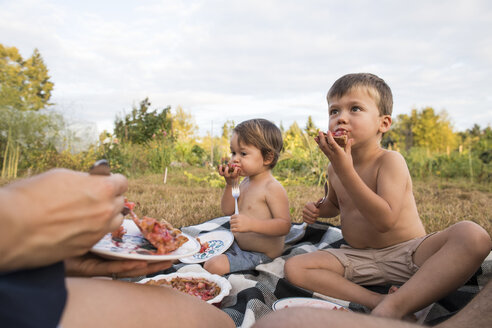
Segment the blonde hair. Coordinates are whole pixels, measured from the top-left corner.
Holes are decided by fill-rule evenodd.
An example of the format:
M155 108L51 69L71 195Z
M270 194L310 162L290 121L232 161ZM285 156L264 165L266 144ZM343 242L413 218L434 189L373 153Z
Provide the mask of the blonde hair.
M265 119L253 119L244 121L239 124L233 129L233 133L237 134L238 142L247 145L252 145L260 150L264 160L270 159L272 160L268 167L273 168L277 162L283 147L282 135L280 129L273 123Z

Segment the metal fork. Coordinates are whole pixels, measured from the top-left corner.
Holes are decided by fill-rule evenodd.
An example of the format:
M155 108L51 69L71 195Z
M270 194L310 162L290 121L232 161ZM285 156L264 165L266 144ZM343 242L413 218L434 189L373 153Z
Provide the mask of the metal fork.
M235 214L239 214L238 207L238 205L237 200L240 195L239 180L240 179L236 179L233 184L232 187L232 196L234 197L235 201Z
M325 192L324 197L316 202L315 205L318 209L319 207L326 199L328 195L328 185L326 181L324 185L324 190Z

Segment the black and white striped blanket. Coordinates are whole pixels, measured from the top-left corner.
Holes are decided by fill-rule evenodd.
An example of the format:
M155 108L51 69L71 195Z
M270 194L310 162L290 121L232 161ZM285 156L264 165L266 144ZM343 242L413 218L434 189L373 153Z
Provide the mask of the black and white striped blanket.
M229 273L226 277L232 286L231 292L222 302L221 306L222 310L232 317L237 327L251 327L256 320L272 311L272 304L279 299L289 297L311 297L325 299L347 306L354 311L363 312L369 312L367 308L357 304L330 298L295 286L284 280L283 267L286 259L292 256L314 251L318 249L333 247L338 248L344 242L339 228L321 222L307 226L303 224L292 224L290 232L286 238L286 246L282 256L269 263L259 265L253 270ZM489 256L474 276L463 286L440 301L433 304L421 317L420 322L429 325L436 324L449 317L463 307L486 283L492 277L492 257ZM186 233L196 236L204 232L225 229L229 230L229 216L213 219L199 225L181 228ZM192 269L182 264L177 264L161 274ZM386 294L390 286L384 287L370 287L372 290ZM194 269L203 270L199 265L193 263Z

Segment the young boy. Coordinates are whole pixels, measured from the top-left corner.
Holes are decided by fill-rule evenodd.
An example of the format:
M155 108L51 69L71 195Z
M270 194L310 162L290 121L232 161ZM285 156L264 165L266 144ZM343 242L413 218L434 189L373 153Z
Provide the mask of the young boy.
M209 272L221 275L236 271L253 269L259 264L270 261L274 258L280 256L284 247L284 240L290 229L291 225L287 193L281 184L273 177L271 170L276 164L283 146L281 131L272 123L263 119L252 119L241 123L234 128L230 143L232 164L234 164L234 171L230 173L228 165L219 165L219 174L225 177L226 184L221 203L222 212L226 215L231 215L230 226L235 238L233 245L225 253L212 258L204 263L204 268ZM232 194L232 186L240 175L245 177L240 185L240 195L238 201L239 214L233 214L235 210L235 203Z
M389 130L391 124L392 98L391 90L383 80L373 74L346 74L336 81L329 91L327 97L329 108L329 131L326 137L320 131L317 141L320 148L329 159L328 175L330 188L327 199L321 203L307 203L303 211L304 222L311 224L319 217L333 217L340 214L342 232L347 245L339 249L327 249L292 257L285 263L285 276L292 284L333 297L359 303L371 308L373 314L387 317L402 318L438 300L465 283L478 268L491 249L491 241L487 232L473 222L460 222L440 232L427 234L419 217L412 190L412 182L404 159L399 153L381 148L380 143L383 134ZM377 294L359 285L403 284L400 288L387 295ZM336 143L332 135L346 134L349 140L344 148Z

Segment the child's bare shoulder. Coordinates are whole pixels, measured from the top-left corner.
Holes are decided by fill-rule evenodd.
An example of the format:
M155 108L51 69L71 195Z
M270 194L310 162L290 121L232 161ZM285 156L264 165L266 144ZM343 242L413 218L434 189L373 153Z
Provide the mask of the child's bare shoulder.
M410 175L406 162L403 156L399 152L387 150L384 151L377 161L378 171L378 176L388 177L392 181L396 181L400 179L409 179Z
M399 152L390 150L384 150L381 154L378 159L378 165L381 166L390 166L394 165L407 167L406 166L406 162L404 158Z
M285 193L285 189L283 186L278 180L273 177L272 178L265 182L265 188L267 192L280 191L284 191Z

